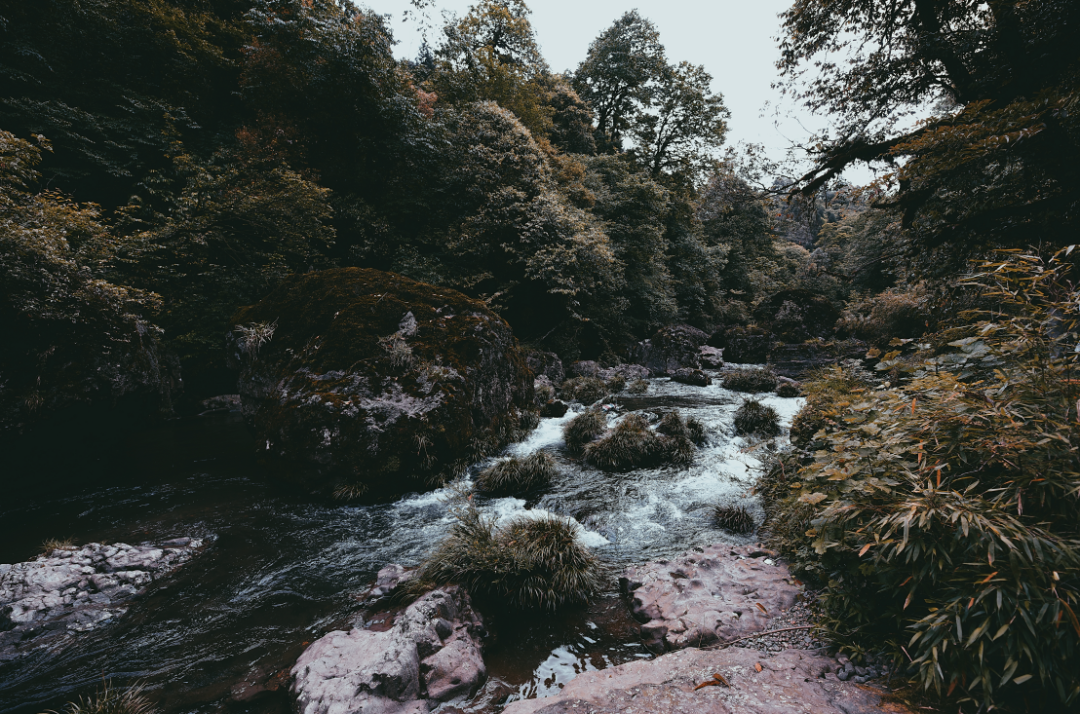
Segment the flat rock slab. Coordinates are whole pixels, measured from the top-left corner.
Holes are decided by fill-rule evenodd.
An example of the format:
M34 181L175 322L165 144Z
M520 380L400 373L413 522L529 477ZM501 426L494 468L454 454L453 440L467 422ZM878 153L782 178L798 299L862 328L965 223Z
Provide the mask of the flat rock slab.
M839 681L827 670L835 668L835 661L825 656L806 651L790 650L769 656L750 650L730 648L722 650L690 649L664 655L652 661L636 661L604 670L587 672L576 676L557 696L513 702L503 710L503 714L773 714L910 714L910 710L898 704L883 701L884 692L869 686ZM713 674L721 674L731 686L718 685L694 689L701 683L715 680Z
M787 568L777 562L773 553L758 547L736 547L720 544L687 552L671 560L662 560L628 568L620 579L620 586L630 599L632 613L642 624L642 637L646 644L654 649L661 646L666 650L705 646L719 642L725 642L768 629L771 619L792 606L803 590L791 576Z
M58 548L31 561L14 564L0 564L0 662L12 660L62 633L87 631L102 626L127 612L126 601L144 591L147 586L190 560L203 545L201 540L184 537L156 544L145 543L140 545L91 543L78 548Z
M473 694L487 677L479 641L484 629L464 590L453 586L429 592L404 610L388 631L376 631L359 628L330 632L311 645L300 657L292 670L298 711L304 714L424 714L441 702ZM387 571L385 579L380 571L380 580L390 581L392 573Z

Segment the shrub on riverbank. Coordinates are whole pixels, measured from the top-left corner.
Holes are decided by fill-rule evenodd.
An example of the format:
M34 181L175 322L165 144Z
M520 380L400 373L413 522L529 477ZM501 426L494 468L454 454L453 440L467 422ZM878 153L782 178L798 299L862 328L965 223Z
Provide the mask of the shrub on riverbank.
M758 369L749 368L729 371L722 374L722 387L733 391L757 393L773 391L777 388L778 382L777 376L773 370L768 368Z
M555 460L549 453L537 452L523 458L511 457L484 470L476 478L475 486L479 492L492 496L509 496L538 490L547 487L558 471Z
M752 399L747 399L736 411L734 417L734 425L737 434L765 437L775 436L780 433L779 416L775 409Z
M563 605L587 602L601 587L600 562L577 538L578 526L571 521L551 515L540 517L519 517L504 525L496 526L494 519L484 518L470 503L455 510L457 521L449 537L421 564L418 577L410 587L415 591L452 583L460 584L482 602L519 609L536 609L553 610Z
M792 442L798 445L807 446L819 430L836 425L842 411L863 399L868 392L876 386L876 382L870 372L857 363L843 363L815 370L802 386L806 401L802 409L794 417L790 431Z
M832 385L809 386L831 416L814 455L798 466L788 459L765 480L766 502L771 503L770 530L795 567L827 584L820 597L826 625L849 642L888 648L898 663L907 663L922 687L958 694L984 708L1012 700L1059 699L1062 706L1080 701L1080 512L1079 414L1080 356L1074 350L1080 331L1080 292L1065 279L1071 265L1017 254L1005 262L986 266L984 295L998 301L998 310L978 324L980 337L949 342L953 350L910 363L910 380L888 390L847 392Z

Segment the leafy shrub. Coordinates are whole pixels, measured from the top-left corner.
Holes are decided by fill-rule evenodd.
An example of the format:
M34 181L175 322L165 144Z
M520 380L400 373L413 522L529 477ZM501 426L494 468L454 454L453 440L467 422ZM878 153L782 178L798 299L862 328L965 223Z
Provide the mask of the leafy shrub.
M578 401L583 404L592 404L602 398L609 393L608 385L598 378L592 377L576 377L567 380L561 385L560 392L562 398L568 401Z
M647 420L639 414L628 414L606 437L585 446L584 457L587 462L601 469L613 471L627 471L635 468L660 466L666 463L685 465L691 462L696 451L692 442L683 435L667 436L657 433L649 428Z
M520 517L500 527L495 526L494 520L484 518L469 504L454 511L457 521L449 537L421 564L418 578L409 584L412 591L455 582L465 586L474 597L518 609L540 609L553 610L562 605L586 602L601 586L599 560L577 540L577 526L571 521L552 516L538 518Z
M656 429L658 433L668 436L682 437L697 445L702 445L706 440L706 433L704 424L694 417L689 418L684 420L681 414L675 410L663 416Z
M537 490L548 486L558 471L554 458L545 452L537 452L523 458L512 457L486 469L477 476L475 484L478 491L493 496L508 496Z
M748 399L735 411L734 422L736 433L744 435L753 435L766 437L780 434L779 416L775 409L752 399Z
M722 374L724 388L734 391L758 393L775 390L779 382L774 371L768 367L763 369L736 369Z
M885 347L893 338L912 338L921 336L929 327L931 304L930 297L922 287L891 288L875 295L857 296L849 300L837 324L837 330L866 341L878 347Z
M1080 293L1064 279L1066 267L1056 261L1015 254L975 277L1002 307L979 324L980 341L959 340L956 360L933 359L908 382L890 389L838 395L849 402L831 406L837 418L822 434L822 448L794 474L785 463L788 495L777 498L775 522L792 539L781 544L796 566L829 584L820 597L827 625L857 643L888 647L897 661L908 661L923 687L960 694L984 707L1012 698L1056 696L1065 706L1080 699L1080 619L1080 480L1078 412L1080 357L1075 351L1080 323Z
M713 520L716 526L724 530L737 534L744 534L752 532L755 526L753 517L744 506L715 506L713 512Z
M580 454L588 443L593 441L607 430L607 419L604 413L598 410L588 410L570 421L564 428L564 438L569 452Z
M153 714L158 711L142 693L142 686L138 685L122 690L118 690L112 687L107 681L92 698L80 698L78 702L69 702L60 714Z
M648 392L649 384L645 379L638 379L631 382L627 390L631 394L640 395Z
M858 363L847 362L815 370L803 385L803 391L807 398L806 403L793 419L790 434L793 443L804 446L809 445L817 431L836 424L841 412L863 397L876 383L871 374Z

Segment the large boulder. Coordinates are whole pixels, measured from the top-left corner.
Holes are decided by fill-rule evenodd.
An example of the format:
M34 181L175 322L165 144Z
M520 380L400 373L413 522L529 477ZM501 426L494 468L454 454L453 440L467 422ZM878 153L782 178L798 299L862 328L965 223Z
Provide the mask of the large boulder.
M632 347L630 351L631 360L646 367L655 374L665 375L681 368L700 369L700 349L708 339L708 335L696 328L684 325L661 328L653 337Z
M723 358L726 363L742 364L758 364L768 362L771 351L776 343L774 335L764 329L753 326L732 328L727 331L723 354Z
M840 317L840 311L827 297L809 290L801 289L787 289L778 292L764 300L755 308L753 316L756 323L767 328L785 342L802 342L812 337L824 338L832 336L837 321Z
M300 657L292 670L300 714L424 714L442 702L471 695L482 685L486 675L479 639L483 634L482 620L472 609L468 595L455 585L426 594L408 607L386 632L360 628L331 632L312 644Z
M421 283L398 275L369 269L345 268L294 276L256 305L240 310L234 319L238 327L231 334L231 355L241 369L239 387L244 413L258 435L264 454L290 474L302 474L306 483L350 497L385 498L428 488L518 436L533 415L533 378L508 324L481 303L452 290Z

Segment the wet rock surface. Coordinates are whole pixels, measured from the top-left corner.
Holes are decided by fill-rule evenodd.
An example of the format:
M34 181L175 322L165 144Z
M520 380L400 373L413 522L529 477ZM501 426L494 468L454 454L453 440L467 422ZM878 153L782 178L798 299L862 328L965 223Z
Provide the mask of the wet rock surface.
M414 281L402 276L369 269L345 268L294 276L255 306L242 309L233 320L245 328L232 333L232 360L242 369L239 385L244 414L259 437L267 463L284 466L281 472L323 491L375 499L429 489L476 458L478 445L491 452L519 435L525 411L533 408L534 378L507 323L481 303L455 291Z
M184 537L155 544L134 545L93 543L77 548L58 548L31 561L14 564L0 564L0 662L12 660L65 633L88 631L109 623L127 612L126 602L144 591L148 585L190 560L203 545L203 541Z
M662 560L628 568L620 579L620 587L630 599L633 615L642 623L642 639L654 650L705 646L734 639L773 628L770 622L795 604L804 589L792 578L786 567L777 562L773 553L754 546L737 547L721 544L690 551L670 560Z
M836 662L827 656L807 651L791 650L769 655L746 650L729 648L722 651L691 649L665 655L651 661L632 662L605 670L583 673L571 681L557 696L514 702L504 709L504 714L561 714L568 711L583 714L763 714L905 714L910 710L891 702L883 703L884 691L838 680L832 672ZM731 685L727 687L714 677L717 673ZM696 690L700 684L713 682Z
M426 594L403 611L386 632L355 628L348 632L335 630L315 642L301 655L292 670L298 710L303 714L389 713L406 712L426 713L442 702L472 695L487 677L479 640L483 633L483 625L464 590L451 586Z
M708 335L694 327L683 325L662 328L651 338L634 346L629 353L632 361L644 366L655 374L665 375L681 368L701 369L700 349L708 339Z

